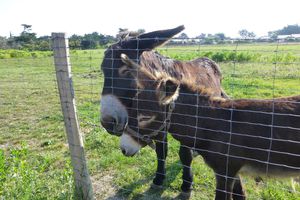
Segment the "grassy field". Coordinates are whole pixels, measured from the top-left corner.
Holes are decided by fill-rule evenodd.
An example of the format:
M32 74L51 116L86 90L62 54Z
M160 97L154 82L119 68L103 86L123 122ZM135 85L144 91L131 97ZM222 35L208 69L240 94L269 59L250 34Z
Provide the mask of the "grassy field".
M71 164L60 106L52 57L30 57L26 58L16 58L0 59L0 199L75 199ZM131 158L124 157L119 149L119 138L107 134L99 124L99 106L103 77L99 67L103 56L103 50L90 50L82 51L71 51L71 58L76 100L81 129L84 134L87 159L97 199L176 199L180 193L181 177L181 167L178 155L178 142L170 137L169 154L167 161L167 179L162 190L151 189L150 185L154 176L156 165L156 159L154 151L149 148L144 148L139 155ZM172 47L158 49L164 55L183 60L187 60L206 55L218 60L223 73L223 87L232 98L269 98L296 94L300 94L300 44L268 44L234 45L214 46ZM244 176L243 179L249 199L272 199L276 200L295 199L300 199L300 187L296 186L297 192L291 192L290 179L276 180L270 179L258 184L254 182L253 178ZM215 180L212 171L204 163L199 155L194 160L192 165L195 177L194 190L190 199L213 199L214 195Z

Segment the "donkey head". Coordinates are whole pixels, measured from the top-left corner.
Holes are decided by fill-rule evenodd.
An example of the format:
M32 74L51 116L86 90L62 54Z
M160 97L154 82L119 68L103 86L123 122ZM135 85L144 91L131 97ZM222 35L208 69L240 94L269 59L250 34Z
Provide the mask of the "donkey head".
M128 110L129 120L121 139L120 144L121 149L124 155L129 156L135 155L140 149L148 144L151 144L152 140L162 137L168 127L170 118L170 114L174 108L174 102L177 98L179 93L179 81L167 77L162 74L155 76L147 71L147 70L131 60L126 55L122 54L121 56L122 60L126 65L127 70L134 78L135 83L138 87L138 92L134 98L131 106Z
M132 103L132 99L136 93L136 83L133 79L132 73L129 72L125 64L121 61L120 57L122 53L127 55L131 59L138 62L140 55L145 51L154 49L156 47L161 45L166 42L175 35L183 30L185 26L180 26L173 29L164 30L147 33L131 38L122 40L117 43L112 45L106 50L101 67L104 74L104 83L101 102L101 123L103 126L110 134L121 135L128 119L128 114L127 107L130 107Z

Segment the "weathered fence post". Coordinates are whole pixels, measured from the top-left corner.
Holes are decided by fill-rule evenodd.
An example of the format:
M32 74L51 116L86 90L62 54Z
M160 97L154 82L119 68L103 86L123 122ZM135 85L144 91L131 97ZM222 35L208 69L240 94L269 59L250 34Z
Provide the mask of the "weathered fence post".
M79 128L76 111L74 93L72 82L71 67L69 59L69 50L68 41L65 33L52 33L53 48L54 54L54 59L58 86L60 97L61 105L63 113L68 142L71 155L71 158L74 174L76 193L82 196L83 199L93 199L93 193L92 186L89 174L87 168L84 150L82 137Z

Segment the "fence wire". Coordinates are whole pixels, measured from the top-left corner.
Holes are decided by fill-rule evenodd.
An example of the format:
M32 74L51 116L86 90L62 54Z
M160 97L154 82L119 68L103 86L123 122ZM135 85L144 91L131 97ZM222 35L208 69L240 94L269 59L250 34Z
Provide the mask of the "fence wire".
M164 199L180 197L182 178L182 166L178 154L180 144L168 133L168 154L166 159L157 159L154 151L148 147L143 148L135 157L125 157L120 150L120 138L110 134L100 125L100 110L101 92L104 87L104 75L99 66L104 60L104 49L86 50L70 50L70 59L72 67L73 85L81 131L84 135L88 166L92 179L96 199ZM266 103L270 101L275 102L273 98L300 95L300 43L277 42L273 43L248 43L244 41L233 41L227 44L203 44L194 37L187 40L196 42L190 43L178 38L171 43L156 49L160 54L175 59L188 61L201 57L207 57L217 62L222 72L222 87L231 99L248 98L255 100L266 99ZM37 149L42 145L49 146L48 152L53 147L51 141L56 145L64 144L66 139L63 132L57 89L52 58L40 58L30 59L1 59L0 87L1 127L1 132L6 134L1 139L1 147L18 140L16 126L30 124L24 138L29 141L33 140ZM299 166L286 166L270 161L270 154L274 153L286 156L290 159L299 159L299 154L291 152L278 151L272 150L272 143L281 142L290 145L299 145L300 141L296 141L291 138L287 140L279 138L271 138L266 134L253 136L245 127L245 133L238 132L232 129L232 124L237 122L231 113L230 118L213 117L199 114L199 110L211 107L199 104L198 94L186 94L186 97L190 96L198 99L196 104L181 103L175 104L188 110L194 109L195 113L176 113L176 115L193 123L174 122L174 125L181 126L192 133L189 137L176 133L172 135L193 140L193 146L181 145L195 151L211 153L215 155L226 156L227 162L226 172L229 170L229 159L246 160L268 165L276 165L287 168L299 170ZM265 176L258 175L254 172L251 176L242 174L242 181L249 199L274 199L300 198L300 185L292 185L290 178L276 179ZM193 169L193 191L189 199L213 199L215 194L215 176L212 170L206 165L201 156L194 156L192 165L184 167ZM238 122L244 127L251 126L264 127L273 132L275 128L283 128L291 132L299 133L300 129L289 125L275 125L273 116L300 118L300 114L278 113L262 111L240 110L242 112L260 115L265 119L272 118L269 124L259 123L255 120ZM266 140L270 141L269 149L241 145L226 141L203 138L197 138L197 131L206 131L215 134L254 138L258 140ZM230 155L230 148L239 148L245 150L253 150L267 154L267 160L260 160L242 157L238 155ZM161 161L166 163L165 181L161 188L152 188L151 184L156 172L156 164ZM228 123L230 127L227 131L201 127L198 123L204 120L210 120L216 123ZM213 151L197 147L195 143L204 142L209 142L215 145L222 144L229 146L226 152ZM127 77L114 78L114 64L104 67L112 73L105 77L107 80L122 81L132 79ZM113 85L106 89L115 89L126 92L137 89ZM151 109L139 109L136 113L149 112L165 115L166 111L155 111ZM51 123L59 124L58 128L49 130L42 126ZM228 179L233 178L228 173L222 174L215 175ZM152 104L157 102L138 100L138 104ZM106 58L114 63L121 62L120 58ZM233 113L234 108L230 107L222 110ZM44 120L42 124L33 125L39 120ZM132 100L125 95L122 99ZM128 108L129 113L136 108ZM61 134L49 134L56 131ZM137 119L129 116L129 120ZM37 133L31 135L32 130ZM284 172L277 172L283 176ZM160 122L158 119L152 122Z
M214 144L221 143L228 146L228 151L224 153L211 151L204 149L195 148L188 147L196 151L205 152L226 156L227 161L232 158L253 161L260 163L266 164L267 168L266 173L268 179L268 166L278 166L292 169L299 170L299 167L288 166L270 162L270 154L273 153L292 156L295 160L299 155L295 153L272 151L272 142L283 142L293 144L299 143L299 141L276 139L273 138L273 128L284 128L288 130L294 131L296 135L299 131L299 127L280 126L274 124L274 116L281 115L291 116L287 114L274 113L274 102L275 97L299 95L299 88L297 83L299 80L299 50L293 51L286 50L285 47L292 44L283 44L278 42L273 44L269 50L265 49L261 50L258 48L270 45L271 44L258 44L253 51L254 44L247 45L236 42L232 45L216 46L211 45L207 47L206 45L196 47L185 45L184 47L176 46L170 46L159 50L164 53L169 54L175 58L181 58L185 55L184 60L189 60L197 58L197 56L210 56L219 63L223 72L225 90L232 99L241 98L250 98L256 100L270 98L263 101L273 103L273 111L268 112L247 110L239 110L243 112L252 112L271 116L271 123L267 124L254 122L238 122L233 119L233 107L226 108L231 112L230 119L210 118L197 114L197 111L203 107L201 104L185 105L186 108L191 107L196 107L196 111L195 115L185 115L180 117L185 117L196 118L195 124L191 125L187 123L179 123L173 122L172 125L180 125L196 132L198 129L205 131L216 132L220 134L230 135L229 141L219 141L200 138L173 133L172 136L191 137L190 139L199 140L204 143L209 142ZM261 140L265 139L269 140L270 145L268 149L260 148L256 148L235 144L231 142L231 136L254 137ZM271 136L244 134L233 132L231 125L234 123L241 123L245 128L253 126L270 128L271 132ZM269 153L266 161L230 155L230 147L254 150ZM217 123L221 121L229 122L230 126L229 131L225 131L205 128L198 126L198 118L213 120ZM164 114L166 111L153 111L150 105L158 102L153 102L145 100L137 99L137 108L139 104L149 104L150 110L144 109L137 110L137 113L147 113ZM111 77L107 76L105 80L112 81L110 82L127 79L122 77L114 77L114 70L115 64L110 66L105 66L105 70L111 70ZM125 91L136 90L133 88L126 88L126 86L116 87L113 83L108 87L114 90ZM121 61L117 58L113 57L104 58L116 63ZM289 102L289 100L275 100L287 103L292 103L295 107L300 102ZM295 81L293 86L286 86L284 81ZM298 114L292 114L295 121L300 116ZM143 128L144 130L155 131L154 129L148 128ZM225 178L235 178L229 176L227 172ZM238 93L240 89L244 92L242 94ZM118 49L117 51L127 50L129 49ZM229 163L227 163L226 171L228 170ZM176 113L176 117L183 114ZM272 184L265 187L271 188ZM128 98L123 95L122 99ZM190 54L195 54L192 56L186 56ZM169 51L173 51L173 56ZM140 127L135 127L138 131ZM191 94L182 94L187 96ZM128 120L137 120L134 118ZM160 122L154 120L151 122Z
M266 99L272 103L274 98L295 95L299 94L300 63L298 43L257 43L257 44L235 41L231 44L217 45L188 44L172 44L157 49L162 55L181 60L190 60L205 56L217 61L222 71L223 78L222 86L231 99L248 98L255 100ZM158 191L148 189L155 174L155 153L147 147L134 158L123 157L113 161L121 165L125 162L130 162L120 170L116 168L112 172L110 167L104 163L104 167L114 177L111 183L117 192L118 198L133 198L137 197L146 198L166 198ZM88 102L93 102L89 109L97 110L98 101L101 97L98 92L103 88L103 75L99 68L98 63L92 64L94 51L86 51L88 55L79 58L70 56L72 60L89 62L89 68L85 74L73 72L76 78L89 79L81 83L75 82L75 90L78 97L87 95L91 96ZM284 197L286 195L299 196L299 189L294 191L289 179L275 179L263 176L262 181L255 181L259 175L253 173L251 177L244 174L242 180L246 187L247 194L251 199L264 198L271 198L272 192L280 190L276 195ZM214 195L215 186L213 174L199 156L194 158L192 166L194 173L193 189L192 198L212 199ZM231 129L225 131L205 128L197 126L199 120L213 120L217 123L221 121L229 124L238 123L232 117L228 119L205 117L196 113L192 115L186 114L175 114L185 118L193 118L197 115L194 125L183 123L175 123L195 132L200 130L214 132L219 134L255 138L259 140L268 140L274 142L283 142L291 144L299 144L299 141L279 139L271 139L267 135L255 136L246 133L242 134ZM181 177L177 175L182 167L178 157L179 144L169 136L169 154L166 160L157 159L167 163L167 169L166 173L167 183L163 185L163 189L171 196L175 194L170 191L174 190L180 193ZM113 140L115 144L108 142L110 151L116 151L122 156L119 147L119 137L108 135L99 123L99 115L94 112L78 113L82 126L92 132L96 130L103 134L104 140L100 142L106 143L106 140ZM247 110L240 111L258 114L273 118L271 123L267 124L248 121L240 122L245 127L254 125L271 129L276 128L285 128L291 131L299 132L299 127L279 126L273 123L274 112L270 112ZM235 144L229 142L228 152L230 147L265 152L283 154L297 159L299 155L295 153L273 151L271 142L269 149L251 147ZM227 152L223 153L201 149L194 146L193 150L204 151L215 154L237 159L255 161L262 164L284 166L267 160L260 160L231 155ZM110 76L104 77L108 80L118 81L131 80L127 77L114 77L114 63L121 62L120 58L105 58L112 61L111 66L105 66L106 70L111 70ZM185 136L203 142L211 142L215 144L228 144L227 142L198 138L194 136ZM116 86L112 84L108 89L113 89L136 92L136 89L123 86ZM188 109L193 107L197 110L208 106L197 104L191 104L177 103ZM282 113L277 115L296 117L295 119L299 118L299 114ZM283 166L287 168L299 170L299 167ZM141 109L136 112L149 111L154 110ZM87 104L85 99L77 103ZM124 50L128 51L136 49L117 49L120 51ZM148 158L142 164L139 160ZM234 178L227 174L224 178ZM232 111L232 108L225 108L224 110ZM152 175L145 176L150 170ZM122 99L131 99L124 95ZM128 112L136 108L128 108ZM217 174L217 176L224 176L224 174ZM104 61L102 56L99 61ZM137 101L144 104L143 100ZM208 191L204 195L202 191ZM176 135L183 137L180 133ZM212 180L206 182L207 178ZM170 164L173 160L176 163ZM129 183L130 178L134 179ZM191 147L182 145L187 148ZM160 122L155 120L152 122Z

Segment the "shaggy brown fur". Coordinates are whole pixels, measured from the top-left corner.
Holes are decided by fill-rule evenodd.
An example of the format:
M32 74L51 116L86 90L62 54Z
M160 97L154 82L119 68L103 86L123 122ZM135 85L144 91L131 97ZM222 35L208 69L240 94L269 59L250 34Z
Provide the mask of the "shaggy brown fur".
M288 97L264 100L244 99L239 99L235 100L220 98L215 98L213 90L208 89L203 86L196 86L188 81L184 81L180 82L172 78L163 76L153 79L153 76L148 76L142 70L138 72L144 80L138 80L143 84L143 88L138 95L136 104L132 107L139 110L128 113L131 119L128 124L134 130L138 125L135 119L137 114L150 117L155 115L155 121L150 123L145 127L139 127L139 133L143 135L150 134L164 123L169 102L165 104L161 102L161 95L174 99L175 107L171 114L171 119L168 132L184 146L194 149L202 155L206 163L214 170L217 182L216 187L216 200L229 199L245 199L245 195L239 179L239 173L251 173L256 175L261 174L269 176L294 176L300 173L300 95ZM232 186L238 182L239 190Z

